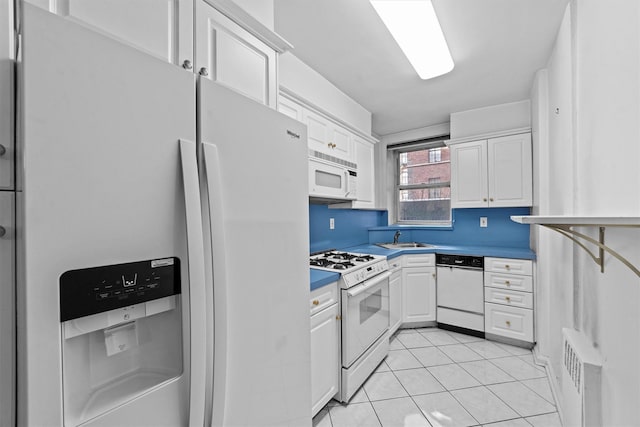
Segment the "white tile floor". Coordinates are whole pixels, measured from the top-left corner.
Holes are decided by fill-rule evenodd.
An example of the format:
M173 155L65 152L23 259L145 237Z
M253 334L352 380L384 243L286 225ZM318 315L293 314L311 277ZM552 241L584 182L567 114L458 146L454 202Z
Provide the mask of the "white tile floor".
M561 425L551 390L544 369L534 363L531 351L435 328L402 329L392 338L390 354L347 405L332 400L313 420L314 427L430 426L435 427L462 426L528 427L534 426L555 427Z

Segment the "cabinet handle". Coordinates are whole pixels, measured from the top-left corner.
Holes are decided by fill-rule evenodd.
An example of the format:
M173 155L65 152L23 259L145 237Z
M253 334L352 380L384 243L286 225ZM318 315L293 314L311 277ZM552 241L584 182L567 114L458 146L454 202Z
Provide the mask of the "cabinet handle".
M432 276L435 280L436 276L436 273L432 273Z
M487 198L483 198L483 202L487 202Z
M495 200L492 198L488 199L492 202Z
M508 286L510 286L510 281L509 280L505 280L505 284Z
M202 67L199 71L199 74L202 76L208 76L208 69L206 67Z
M505 299L507 302L511 302L511 298L508 296L506 296Z
M508 271L510 269L510 265L505 265L505 267Z
M5 236L6 232L6 228L2 226L0 226L0 238Z
M6 148L2 145L0 143L0 156L3 156L6 152Z
M511 322L507 320L506 322L505 322L508 327L511 327Z
M314 305L319 305L319 300L313 300L312 303Z
M342 319L341 315L336 315L336 320L341 320Z
M191 61L187 59L187 60L184 61L182 65L184 69L191 70L193 67Z

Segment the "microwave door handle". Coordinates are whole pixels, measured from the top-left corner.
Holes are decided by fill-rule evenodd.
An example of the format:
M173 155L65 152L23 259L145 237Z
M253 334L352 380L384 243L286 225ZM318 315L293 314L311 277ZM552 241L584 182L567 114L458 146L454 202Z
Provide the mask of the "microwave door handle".
M376 286L380 283L386 280L391 276L391 272L386 272L368 281L366 281L362 284L357 286L352 290L347 290L347 294L350 298L358 295Z
M345 177L345 197L349 195L350 191L349 184L349 174L348 170L345 169L344 173Z

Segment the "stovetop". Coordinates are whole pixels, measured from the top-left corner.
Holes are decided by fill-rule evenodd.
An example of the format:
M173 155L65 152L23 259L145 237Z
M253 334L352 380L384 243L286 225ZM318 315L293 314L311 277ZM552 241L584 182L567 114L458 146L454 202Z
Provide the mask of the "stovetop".
M385 256L346 252L342 251L331 250L310 255L310 267L316 269L335 272L341 274L341 286L347 288L388 270L388 266Z
M387 259L383 256L354 253L331 250L320 253L312 254L310 258L310 267L323 270L343 273L366 266L378 260Z

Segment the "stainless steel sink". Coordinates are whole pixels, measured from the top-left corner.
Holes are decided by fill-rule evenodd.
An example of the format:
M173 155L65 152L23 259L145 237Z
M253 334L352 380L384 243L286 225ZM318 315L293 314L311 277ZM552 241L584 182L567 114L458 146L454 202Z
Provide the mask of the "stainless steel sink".
M401 242L397 243L379 243L376 245L389 249L415 249L432 248L436 246L424 243L414 242Z

